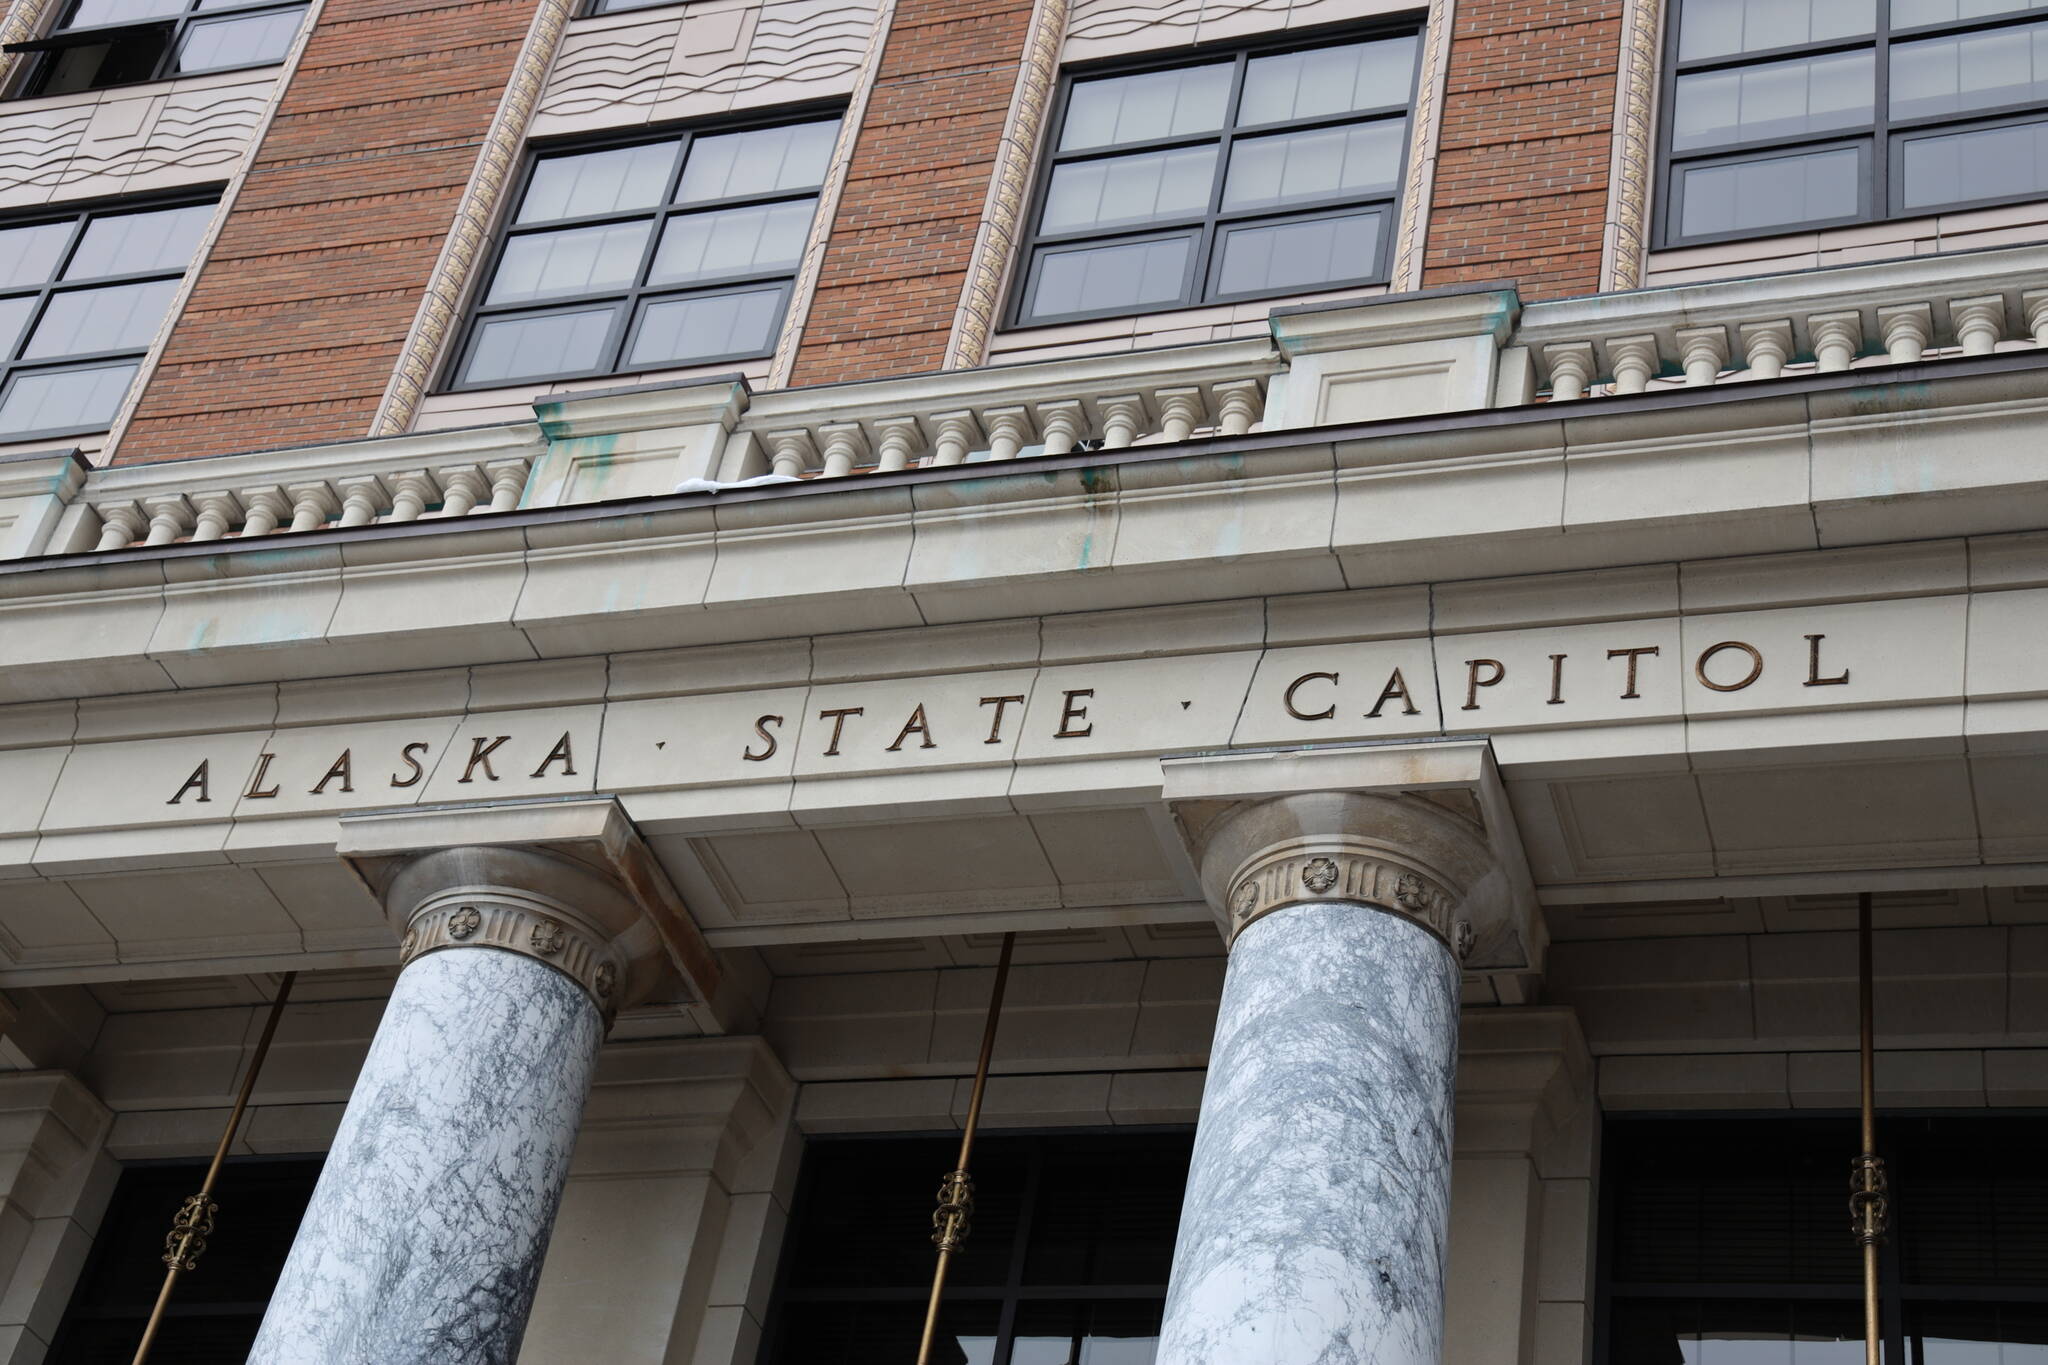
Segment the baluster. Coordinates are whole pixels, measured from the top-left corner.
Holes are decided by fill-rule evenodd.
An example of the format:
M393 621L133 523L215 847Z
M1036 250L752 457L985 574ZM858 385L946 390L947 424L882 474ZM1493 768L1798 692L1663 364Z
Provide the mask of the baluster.
M525 487L530 470L529 462L522 458L492 462L484 466L484 473L489 480L490 496L488 512L503 512L516 509Z
M1793 333L1789 319L1763 323L1745 324L1738 328L1744 351L1745 363L1752 379L1771 379L1779 377L1793 352Z
M142 535L149 521L139 504L131 502L100 506L96 509L101 519L101 536L95 547L96 552L106 552L126 548Z
M1082 406L1078 401L1064 400L1037 404L1036 410L1044 438L1044 453L1050 456L1065 455L1072 451L1086 428L1086 421Z
M982 414L983 423L989 439L990 460L995 461L1007 461L1015 458L1025 444L1029 443L1032 434L1026 410L1021 406L985 410Z
M1933 335L1932 310L1928 303L1878 308L1877 317L1881 337L1890 361L1897 364L1915 363L1920 360Z
M388 521L395 523L404 523L418 519L427 505L436 498L438 491L425 470L414 470L392 475L394 491Z
M1964 355L1971 356L1991 354L2005 333L2005 305L2002 296L1993 295L1952 301L1949 306L1955 333Z
M1725 328L1715 326L1680 330L1674 335L1679 347L1681 365L1685 373L1687 386L1710 386L1716 382L1728 359L1728 340Z
M1591 344L1586 343L1567 343L1543 347L1543 356L1549 368L1552 401L1571 401L1582 397L1597 373Z
M194 542L210 542L222 538L229 527L243 516L242 504L229 492L219 491L197 495L198 514L191 537Z
M293 517L289 529L293 532L305 532L321 527L340 506L331 488L324 482L290 486L289 493L293 500Z
M818 435L822 442L822 477L832 478L847 476L867 452L865 433L857 423L840 423L819 427Z
M1263 390L1259 380L1237 380L1213 385L1213 392L1217 404L1219 432L1226 436L1246 435L1262 415Z
M1862 347L1861 314L1851 311L1815 315L1808 317L1808 327L1812 338L1817 370L1823 372L1847 370Z
M1158 391L1155 395L1162 417L1161 436L1163 443L1175 444L1188 440L1204 416L1203 396L1198 388L1177 388Z
M1619 394L1642 393L1647 387L1648 381L1662 369L1658 341L1654 336L1645 335L1610 340L1606 346L1610 369L1614 377L1614 391Z
M275 485L242 491L241 500L247 510L238 538L247 538L271 534L291 511L291 500L283 488Z
M875 426L881 438L877 444L878 455L877 472L894 472L906 469L911 455L923 441L920 425L914 417L898 417L879 420Z
M183 495L171 495L144 501L150 517L145 545L152 547L170 544L190 528L194 515L191 505Z
M438 515L443 518L464 516L470 513L485 496L488 490L488 485L481 466L469 465L444 468L436 471L436 476L443 490L442 505Z
M973 414L967 411L955 411L934 415L931 419L937 430L937 437L931 463L933 467L957 465L963 461L966 455L980 436L980 427Z
M2020 298L2027 328L2034 343L2039 346L2048 346L2048 290L2024 292Z
M1141 397L1133 394L1099 399L1098 404L1103 414L1103 449L1113 450L1131 447L1143 423L1144 405Z

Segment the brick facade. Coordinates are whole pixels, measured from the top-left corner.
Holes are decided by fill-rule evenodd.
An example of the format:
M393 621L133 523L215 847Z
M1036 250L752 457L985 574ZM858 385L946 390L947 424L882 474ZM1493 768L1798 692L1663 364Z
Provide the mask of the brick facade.
M330 0L116 456L121 464L366 436L531 21L533 0Z
M825 383L935 370L943 363L1016 79L1031 8L1030 0L899 0L792 373L795 384Z
M1424 259L1424 287L1471 281L1517 280L1525 300L1591 293L1598 287L1621 22L1619 0L1460 0L1455 15L1437 165Z

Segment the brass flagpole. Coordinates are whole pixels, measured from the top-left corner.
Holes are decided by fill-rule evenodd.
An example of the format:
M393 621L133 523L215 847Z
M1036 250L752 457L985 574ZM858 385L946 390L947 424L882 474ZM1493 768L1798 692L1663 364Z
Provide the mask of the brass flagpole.
M1885 1236L1888 1219L1887 1180L1883 1162L1876 1150L1874 1059L1874 980L1872 934L1872 894L1867 892L1858 896L1858 998L1859 1002L1861 1150L1852 1163L1850 1207L1853 1233L1862 1250L1863 1267L1865 1354L1866 1365L1880 1365L1879 1247Z
M235 1100L231 1113L199 1192L187 1198L174 1217L163 1257L168 1269L133 1360L133 1365L145 1365L180 1274L197 1268L218 1209L211 1196L220 1171L239 1128L296 977L296 972L285 973Z
M952 1255L963 1245L969 1233L973 1207L973 1186L968 1166L976 1135L1016 934L1007 932L1002 939L968 1110L955 1169L943 1178L933 1219L932 1241L939 1250L916 1365L929 1365L946 1276Z

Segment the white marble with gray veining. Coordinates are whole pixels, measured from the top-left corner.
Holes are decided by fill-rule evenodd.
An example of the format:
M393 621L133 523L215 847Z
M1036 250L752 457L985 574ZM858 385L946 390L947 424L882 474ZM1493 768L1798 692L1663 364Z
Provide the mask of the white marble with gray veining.
M494 949L468 948L429 953L407 966L398 979L249 1360L254 1365L505 1365L515 1360L568 1167L603 1030L598 1010L580 987L541 962Z
M1157 1365L1437 1365L1441 1354L1459 974L1448 948L1394 913L1329 901L1283 908L1246 927L1231 950L1175 1254Z

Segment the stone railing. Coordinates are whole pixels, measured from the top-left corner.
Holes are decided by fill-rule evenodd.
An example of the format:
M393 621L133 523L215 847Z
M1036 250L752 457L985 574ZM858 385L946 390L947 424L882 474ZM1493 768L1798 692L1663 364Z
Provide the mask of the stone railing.
M1198 434L1243 435L1264 417L1268 379L1283 366L1269 339L1259 339L1036 363L814 389L781 390L756 395L739 429L759 443L772 474L829 477L953 465L972 460L1004 461L1026 454L1063 455L1079 449L1115 450L1143 444L1180 442Z
M1933 352L1987 355L2003 344L2048 345L2048 251L2029 247L1861 264L1779 275L1530 304L1524 308L1514 341L1527 349L1552 399L1570 400L1599 391L1616 394L1641 393L1659 381L1694 386L1778 376L1794 365L1823 372L1845 370L1862 360L1910 364Z
M756 394L740 376L558 395L535 402L534 421L165 463L92 469L68 452L0 459L0 559L263 537L726 488L766 477L832 479L1127 448L1396 418L1441 415L1778 376L1793 369L1842 370L2048 344L2048 246L2026 246L1522 305L1510 286L1478 286L1275 311L1264 336Z

